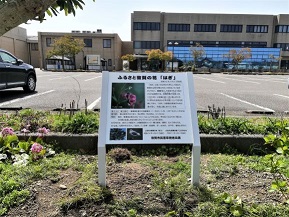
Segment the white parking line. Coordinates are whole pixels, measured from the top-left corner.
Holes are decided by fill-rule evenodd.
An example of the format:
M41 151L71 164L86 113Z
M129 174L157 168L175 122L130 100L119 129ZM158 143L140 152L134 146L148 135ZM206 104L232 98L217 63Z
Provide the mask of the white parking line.
M56 91L54 90L51 90L41 93L36 94L24 97L25 98L20 98L9 101L2 103L0 103L0 106L4 106L17 102L29 99L35 97L50 93Z
M92 103L87 107L88 110L92 110L97 104L101 99L101 97L100 97Z
M282 97L287 98L289 98L289 96L282 95L278 94L273 94L273 95Z
M235 80L236 81L249 83L260 84L259 82L249 81L242 80L238 79L228 78L222 77L222 79Z
M101 78L103 76L100 76L96 77L85 80L86 81L95 80L93 79Z
M243 77L249 80L256 80L261 82L265 81L265 82L269 81L267 82L283 83L287 83L288 82L284 81L285 79L268 78L251 78L247 76L245 76Z
M79 75L67 76L55 78L49 79L50 81L53 80L63 79L68 78L72 78L82 76L81 74Z
M275 112L274 110L261 106L260 106L256 104L251 103L247 101L242 100L226 94L222 93L220 93L220 94L230 98L238 101L241 102L251 105L258 108L262 109L266 111Z
M207 80L210 81L214 82L221 83L225 84L225 82L214 80L210 79L197 76L194 76L194 78Z

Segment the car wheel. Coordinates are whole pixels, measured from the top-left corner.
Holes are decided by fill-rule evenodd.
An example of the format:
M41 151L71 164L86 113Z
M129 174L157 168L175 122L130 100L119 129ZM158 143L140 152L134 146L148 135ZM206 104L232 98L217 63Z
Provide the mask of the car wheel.
M28 75L27 83L23 88L25 92L34 92L36 88L36 80L34 76L30 75L29 77Z

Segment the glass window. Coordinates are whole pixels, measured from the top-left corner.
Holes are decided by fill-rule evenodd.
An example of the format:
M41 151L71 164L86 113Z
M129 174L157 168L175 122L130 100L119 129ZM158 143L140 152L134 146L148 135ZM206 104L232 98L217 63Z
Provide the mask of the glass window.
M111 39L103 39L103 48L111 48Z
M92 47L92 39L83 39L85 46L86 47Z
M277 25L275 28L275 32L278 33L289 33L289 25Z
M52 39L50 38L46 38L46 46L49 47L50 47L52 43Z
M159 49L160 47L160 41L134 41L134 49Z
M249 33L268 33L268 25L247 25L246 32Z
M38 51L38 43L31 43L31 50L34 51Z
M17 61L17 59L16 59L12 56L7 53L4 52L0 52L0 56L3 62L15 64Z
M108 59L108 66L112 66L112 60L110 59Z
M190 30L190 24L170 24L169 22L168 27L168 31L174 31L185 32L189 32Z
M197 32L216 32L216 24L195 24L194 27L194 31Z
M133 25L133 30L144 30L159 31L160 29L160 23L158 22L134 22Z

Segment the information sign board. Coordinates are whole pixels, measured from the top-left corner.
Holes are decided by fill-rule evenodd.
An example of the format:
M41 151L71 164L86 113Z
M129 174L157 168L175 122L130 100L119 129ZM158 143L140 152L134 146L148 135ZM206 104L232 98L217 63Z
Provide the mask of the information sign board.
M200 142L193 84L193 77L192 73L143 73L121 72L102 72L102 88L100 116L100 124L98 144L99 170L104 167L104 171L99 171L100 184L105 185L105 157L106 151L105 146L109 144L195 144L192 148L199 149L194 152L198 153L194 159L196 161L191 164L199 164ZM198 177L193 181L198 183ZM200 168L195 168L195 171Z

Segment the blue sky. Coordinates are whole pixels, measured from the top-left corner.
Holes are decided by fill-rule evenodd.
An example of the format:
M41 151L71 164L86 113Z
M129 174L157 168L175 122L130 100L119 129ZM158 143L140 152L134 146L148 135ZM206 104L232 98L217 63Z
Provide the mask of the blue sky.
M75 18L73 15L66 16L62 13L56 17L47 17L47 20L42 23L35 21L31 21L27 24L22 24L21 26L27 29L27 34L30 36L37 35L37 32L70 32L73 30L81 30L95 31L101 28L103 33L118 33L123 41L131 41L130 31L131 25L130 21L132 11L156 11L167 12L190 13L218 13L241 14L271 14L269 15L285 14L289 13L289 0L95 0L95 3L91 0L84 0L85 5L83 10L77 10Z

